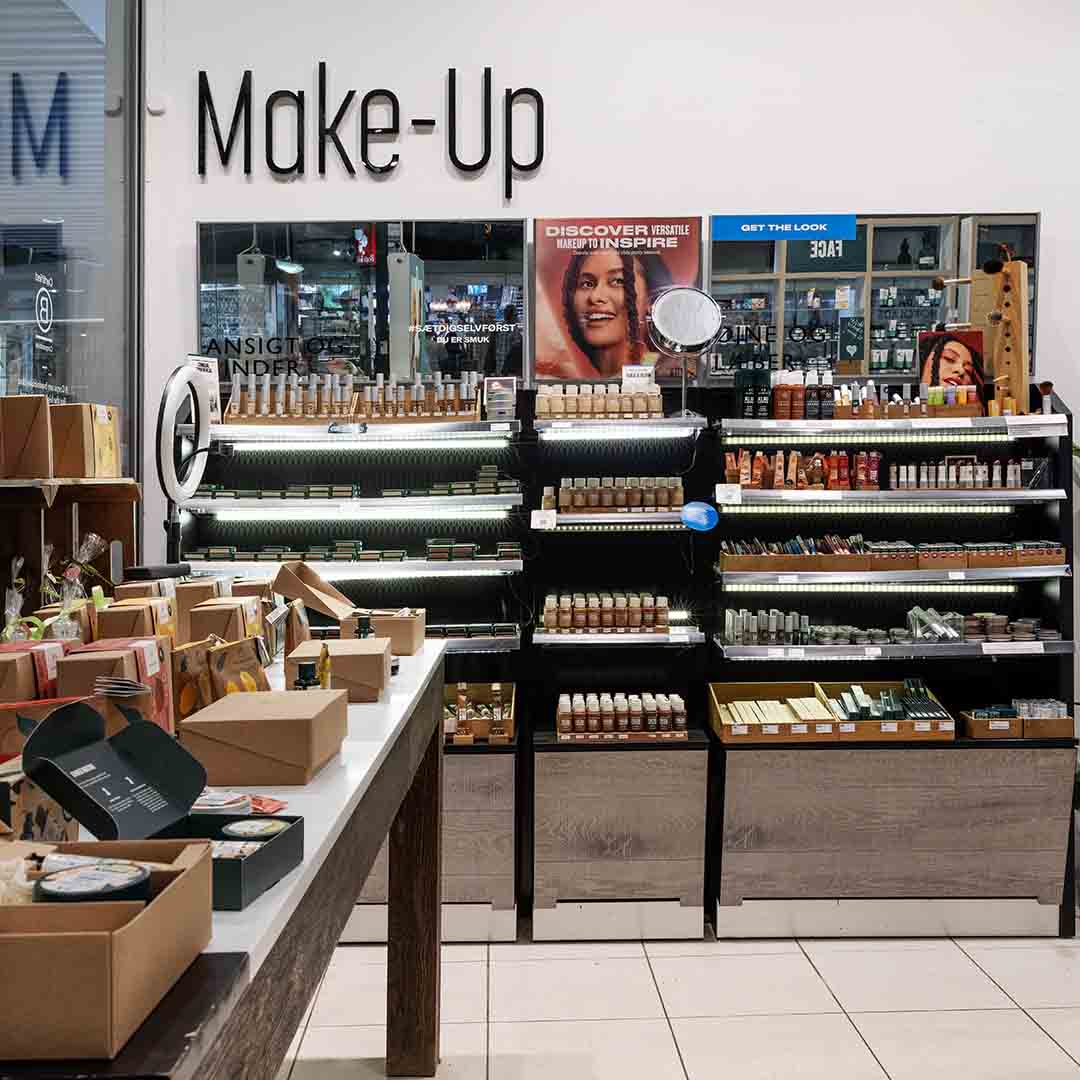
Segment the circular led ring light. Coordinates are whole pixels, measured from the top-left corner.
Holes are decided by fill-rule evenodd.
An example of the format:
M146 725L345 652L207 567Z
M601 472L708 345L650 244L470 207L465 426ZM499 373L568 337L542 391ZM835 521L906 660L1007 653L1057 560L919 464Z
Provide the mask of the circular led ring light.
M177 504L194 496L201 482L206 466L206 453L210 444L210 404L204 377L189 363L175 368L165 385L158 414L156 437L157 443L157 468L160 485L167 498ZM190 459L186 477L182 482L175 463L175 447L177 416L190 399L192 406L192 420L194 435L194 452Z

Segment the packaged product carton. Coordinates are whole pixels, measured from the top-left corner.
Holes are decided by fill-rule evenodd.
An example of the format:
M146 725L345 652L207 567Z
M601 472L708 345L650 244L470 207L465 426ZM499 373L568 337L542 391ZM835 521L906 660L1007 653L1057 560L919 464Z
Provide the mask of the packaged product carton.
M285 654L289 654L302 643L311 640L310 626L304 602L298 599L289 602L285 636Z
M196 605L217 599L221 596L218 579L208 578L187 582L179 582L176 586L176 620L177 624L176 637L177 644L183 645L193 640L190 630L190 612Z
M370 618L372 635L376 637L389 637L393 655L413 655L423 647L426 633L426 610L406 607L398 609L355 609L353 614L340 621L340 635L343 640L355 638L358 615L367 614Z
M2 452L3 475L8 478L53 478L54 474L53 442L48 399L43 395L13 395L0 397L0 448Z
M114 588L114 599L117 601L131 599L140 599L161 596L158 580L148 580L117 584Z
M37 697L37 691L33 660L29 651L23 652L0 653L0 702L15 702L31 700Z
M122 678L134 681L138 679L138 668L134 649L122 647L115 649L96 650L92 646L86 651L72 652L58 661L58 694L62 697L86 697L95 693L95 683L98 677Z
M229 598L225 597L201 603L190 610L189 631L194 639L199 640L215 635L225 641L235 641L248 637L260 636L262 632L260 603L257 597L245 597Z
M273 592L271 579L266 578L262 579L236 579L232 582L231 595L235 597L254 596L262 600L273 600Z
M208 662L212 695L215 700L233 694L271 690L266 673L262 666L259 649L259 638L245 638L240 640L213 645L208 649Z
M272 590L290 600L301 599L309 609L315 610L337 620L346 619L356 607L347 597L325 580L308 565L298 561L283 562L275 577Z
M77 403L50 406L49 413L53 444L54 476L74 478L108 478L119 477L121 460L118 429L119 409L112 405Z
M211 939L211 844L181 840L107 843L3 844L5 858L54 851L151 862L166 868L152 870L150 902L58 904L44 903L0 907L0 934L13 976L0 984L0 1060L113 1059Z
M331 689L347 689L350 703L378 702L390 681L392 656L388 637L320 641L313 640L300 644L286 659L286 684L289 688L296 681L299 662L317 661L325 644L328 649L331 661Z
M129 634L122 633L124 616L122 612L133 609L149 612L151 623L150 634L166 635L175 641L176 631L176 602L174 597L161 596L157 597L126 599L120 600L99 612L97 634L98 638L130 636L136 636L147 632L135 629ZM103 622L102 616L107 616Z
M96 635L97 611L93 604L89 602L72 610L70 615L78 627L78 641L85 643L92 641ZM62 605L57 603L48 605L34 611L33 615L46 624L43 635L43 639L56 639L55 622L56 618L62 614Z
M142 713L144 719L156 724L164 730L171 733L175 731L175 725L172 682L172 641L168 635L157 635L146 638L131 638L103 639L75 650L69 655L82 656L125 650L133 652L137 681L150 688L150 694L137 697L133 701Z
M185 719L207 706L213 701L208 652L212 638L176 647L172 653L172 677L174 722L177 726Z
M203 764L211 786L300 785L306 784L338 752L347 732L347 695L343 690L312 691L301 694L281 691L230 695L180 723L180 743Z
M206 770L178 741L152 723L131 723L109 737L104 718L91 704L80 700L55 711L37 726L23 750L23 768L28 777L75 817L94 837L127 841L135 839L210 840L228 839L222 830L234 821L250 819L250 815L192 813L190 809L207 784ZM303 817L276 814L287 826L242 858L221 858L213 861L213 906L220 910L241 910L303 861ZM123 777L131 789L140 789L141 799L131 799L116 792L116 777Z
M11 839L26 841L75 841L79 839L79 826L77 821L39 787L19 771L0 775L0 824L4 824L8 832L0 836L0 840ZM9 858L4 845L0 842L0 860Z
M0 657L17 654L30 654L33 672L33 689L28 697L4 698L9 701L21 701L37 698L49 698L57 696L57 665L60 658L77 646L78 642L60 641L37 642L31 641L9 642L0 644Z

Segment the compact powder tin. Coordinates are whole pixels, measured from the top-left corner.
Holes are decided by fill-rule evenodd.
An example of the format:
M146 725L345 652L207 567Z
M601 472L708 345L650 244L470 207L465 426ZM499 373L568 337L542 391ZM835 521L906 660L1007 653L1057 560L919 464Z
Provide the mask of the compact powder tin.
M45 876L35 884L34 902L149 901L150 871L145 867L126 861L101 860L93 865L76 866L59 870Z
M270 818L251 818L231 823L222 827L222 834L233 839L244 840L268 840L277 835L289 827L290 823L282 819Z

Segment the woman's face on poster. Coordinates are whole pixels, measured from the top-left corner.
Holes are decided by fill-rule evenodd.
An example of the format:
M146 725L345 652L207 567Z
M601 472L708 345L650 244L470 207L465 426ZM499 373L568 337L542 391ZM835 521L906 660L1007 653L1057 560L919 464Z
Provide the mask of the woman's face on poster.
M938 367L938 385L971 385L975 383L974 365L971 350L960 341L949 341L943 347L940 355ZM923 381L930 382L930 366L928 362L928 370L924 372Z
M621 256L614 251L601 251L589 255L583 262L579 270L573 298L573 312L580 325L585 340L593 349L610 348L629 341L629 332L626 308L626 283ZM647 298L645 284L640 273L635 272L633 284L639 316L646 312Z

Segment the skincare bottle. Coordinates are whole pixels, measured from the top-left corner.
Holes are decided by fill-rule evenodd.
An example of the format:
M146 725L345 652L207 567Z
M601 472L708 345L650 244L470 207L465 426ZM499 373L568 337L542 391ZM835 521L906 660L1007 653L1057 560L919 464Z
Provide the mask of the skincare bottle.
M257 410L256 406L257 396L257 377L253 371L249 373L247 381L247 395L245 405L245 412L247 416L251 417L256 415Z
M572 732L573 728L573 716L570 696L566 694L559 695L557 711L557 726L560 734L568 734Z
M583 417L591 418L593 414L593 385L585 383L578 388L578 414Z
M241 378L238 373L234 373L232 379L231 392L227 412L230 417L236 417L241 415Z
M285 413L290 416L296 415L296 407L297 377L295 373L289 375L285 390Z
M586 698L586 723L587 731L591 733L598 733L601 729L601 712L598 694L589 694Z
M626 696L620 693L615 695L613 703L615 711L615 727L617 731L625 732L630 729L630 714L629 705Z
M321 650L317 666L317 674L320 688L326 690L331 688L331 661L328 646L324 640Z
M572 613L572 597L564 594L560 596L559 600L558 619L558 629L561 631L568 631L572 629L573 616Z
M606 732L613 732L615 729L615 707L612 697L609 693L605 693L600 696L601 731Z
M423 415L425 402L425 396L424 389L420 374L416 372L411 392L411 400L410 415L414 417L418 417Z
M286 383L286 378L285 373L279 373L276 380L276 391L274 399L274 414L278 417L282 417L285 411Z

